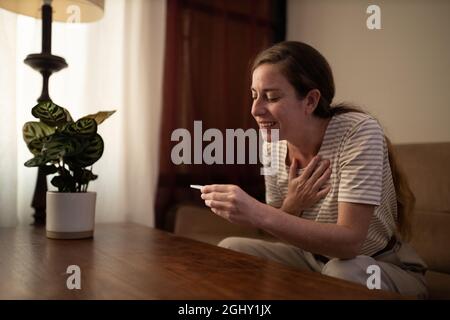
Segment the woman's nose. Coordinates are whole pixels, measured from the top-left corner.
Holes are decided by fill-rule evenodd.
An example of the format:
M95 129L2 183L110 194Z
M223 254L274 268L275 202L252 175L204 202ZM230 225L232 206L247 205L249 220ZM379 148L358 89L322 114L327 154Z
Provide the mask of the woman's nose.
M259 99L254 99L253 102L251 112L252 116L255 117L264 115L266 111L264 106Z

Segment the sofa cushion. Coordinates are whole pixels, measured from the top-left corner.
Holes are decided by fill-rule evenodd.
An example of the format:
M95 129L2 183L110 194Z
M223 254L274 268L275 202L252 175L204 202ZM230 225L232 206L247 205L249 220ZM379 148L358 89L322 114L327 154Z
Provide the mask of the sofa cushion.
M412 246L415 248L421 257L428 265L429 269L450 274L450 252L449 248L450 240L450 214L440 212L416 211L413 220L413 232L411 242Z
M398 163L408 178L411 188L416 197L416 209L424 211L445 212L450 215L450 143L427 143L425 144L413 144L395 145L394 150Z
M428 265L429 269L441 272L450 273L450 252L447 247L450 242L450 165L450 143L440 143L408 144L394 146L395 155L399 165L407 177L411 188L416 198L416 204L412 228L412 244Z
M428 284L429 290L429 299L450 299L450 275L445 273L441 273L432 271L428 271L425 276Z

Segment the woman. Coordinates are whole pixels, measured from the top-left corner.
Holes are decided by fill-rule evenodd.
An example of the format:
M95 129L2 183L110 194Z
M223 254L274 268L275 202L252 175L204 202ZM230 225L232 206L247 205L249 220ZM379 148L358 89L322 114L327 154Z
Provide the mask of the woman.
M355 108L343 105L331 106L335 91L332 73L329 65L321 54L309 45L297 42L282 42L260 53L254 62L252 70L252 114L262 129L278 129L279 141L272 141L270 130L266 137L268 150L276 150L276 175L265 176L266 188L266 204L261 203L234 185L210 185L202 188L202 198L214 213L234 223L260 228L279 238L283 242L269 242L261 240L235 237L224 239L219 246L274 260L287 264L366 285L374 264L381 270L380 284L382 289L425 298L427 293L424 277L426 266L409 245L403 242L409 231L409 220L414 198L406 182L394 164L390 144L377 121L367 114Z

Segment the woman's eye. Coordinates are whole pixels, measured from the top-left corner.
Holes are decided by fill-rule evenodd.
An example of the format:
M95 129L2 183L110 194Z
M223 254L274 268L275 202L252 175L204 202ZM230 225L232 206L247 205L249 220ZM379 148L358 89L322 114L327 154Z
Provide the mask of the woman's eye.
M270 102L275 102L279 100L279 97L267 97L267 100Z

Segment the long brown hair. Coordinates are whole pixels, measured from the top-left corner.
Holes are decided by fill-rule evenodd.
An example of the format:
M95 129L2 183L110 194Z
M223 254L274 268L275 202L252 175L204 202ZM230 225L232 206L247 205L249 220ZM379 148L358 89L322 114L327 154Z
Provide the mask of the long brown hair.
M253 63L252 68L252 72L259 66L263 64L276 64L280 71L295 89L299 98L305 97L310 90L315 89L319 90L321 94L314 115L321 118L329 118L335 115L350 112L356 112L367 113L355 106L346 103L336 104L332 104L335 93L335 88L333 76L331 68L327 61L322 54L312 47L302 42L286 41L274 45L258 54ZM411 221L413 210L415 203L415 198L410 188L406 178L396 161L392 144L389 139L385 136L387 146L390 165L397 198L397 228L403 239L408 239L411 234Z

